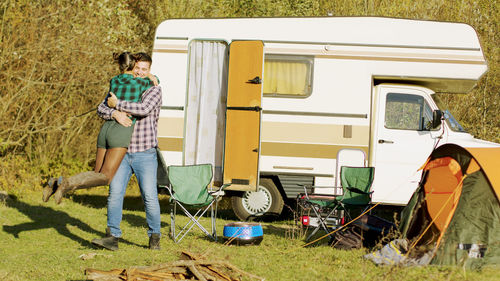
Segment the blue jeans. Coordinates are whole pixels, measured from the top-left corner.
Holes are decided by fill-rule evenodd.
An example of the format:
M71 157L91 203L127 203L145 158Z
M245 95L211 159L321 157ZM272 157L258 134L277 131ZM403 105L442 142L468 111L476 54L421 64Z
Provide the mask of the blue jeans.
M122 218L123 203L127 185L134 172L138 181L143 201L145 205L146 218L148 226L148 237L153 233L160 234L160 230L161 222L159 201L157 191L157 156L155 147L143 152L127 153L121 163L115 175L110 184L108 200L107 220L107 224L113 237L121 237L122 233L120 229L120 225Z

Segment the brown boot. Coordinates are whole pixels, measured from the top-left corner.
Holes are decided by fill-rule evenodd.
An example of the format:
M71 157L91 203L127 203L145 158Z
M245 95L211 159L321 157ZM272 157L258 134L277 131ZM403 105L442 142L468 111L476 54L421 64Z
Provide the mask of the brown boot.
M159 250L161 249L160 244L160 234L157 233L153 233L149 238L149 249L154 250Z
M88 171L73 176L68 178L61 177L58 182L58 188L54 194L54 198L57 204L59 204L66 193L79 189L108 185L109 179L105 174Z
M58 185L57 186L58 180L57 178L50 178L49 180L43 189L43 194L42 198L43 202L48 202L49 198L56 192Z
M97 246L103 248L114 251L118 250L119 246L118 247L119 239L119 238L111 235L109 227L107 228L106 229L106 236L103 238L97 239L93 239L91 242L92 244Z

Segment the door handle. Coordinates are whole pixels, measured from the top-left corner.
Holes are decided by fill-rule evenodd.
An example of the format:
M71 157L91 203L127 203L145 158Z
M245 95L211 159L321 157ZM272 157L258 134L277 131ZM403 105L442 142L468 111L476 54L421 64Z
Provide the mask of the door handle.
M250 111L254 111L258 112L262 110L262 108L258 106L250 107L240 107L234 106L230 106L225 109L230 110L237 110Z
M260 84L262 83L262 79L258 76L257 76L252 79L247 81L246 83L255 84Z
M253 148L252 152L256 152L257 153L258 152L258 148L254 149Z
M393 144L394 142L389 140L379 139L378 142L379 144L388 143L389 144Z

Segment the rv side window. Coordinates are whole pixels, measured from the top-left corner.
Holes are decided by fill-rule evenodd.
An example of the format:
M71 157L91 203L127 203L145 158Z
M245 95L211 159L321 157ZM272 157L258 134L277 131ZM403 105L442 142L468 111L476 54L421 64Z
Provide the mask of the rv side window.
M302 98L307 97L311 94L312 88L313 57L304 56L280 55L267 54L265 57L264 68L263 95L269 97L293 97Z
M389 93L386 98L385 127L391 129L416 130L428 130L428 126L432 119L432 110L422 96L406 94Z

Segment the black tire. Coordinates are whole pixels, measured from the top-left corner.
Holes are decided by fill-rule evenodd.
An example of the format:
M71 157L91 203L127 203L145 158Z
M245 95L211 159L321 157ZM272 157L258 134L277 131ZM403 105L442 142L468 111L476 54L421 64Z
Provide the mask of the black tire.
M231 197L231 202L234 213L240 220L244 221L260 217L273 216L277 218L281 213L283 209L284 203L282 196L276 186L271 179L266 178L264 179L260 179L258 191L247 191Z

